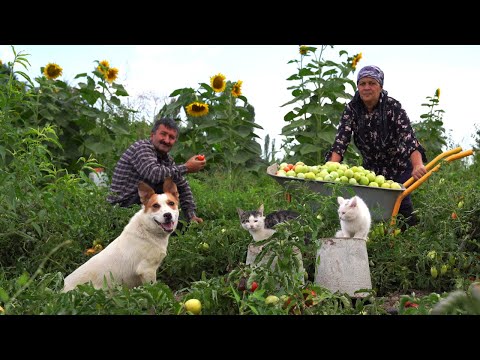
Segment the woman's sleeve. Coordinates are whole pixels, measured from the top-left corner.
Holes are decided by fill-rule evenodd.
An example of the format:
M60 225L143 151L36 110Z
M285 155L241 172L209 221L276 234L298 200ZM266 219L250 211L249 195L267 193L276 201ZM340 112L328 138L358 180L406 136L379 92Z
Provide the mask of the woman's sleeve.
M412 153L417 150L422 154L422 160L425 164L428 161L426 157L425 150L416 137L409 118L404 109L400 107L397 112L395 124L397 128L397 131L399 139L399 151L407 154L409 159Z

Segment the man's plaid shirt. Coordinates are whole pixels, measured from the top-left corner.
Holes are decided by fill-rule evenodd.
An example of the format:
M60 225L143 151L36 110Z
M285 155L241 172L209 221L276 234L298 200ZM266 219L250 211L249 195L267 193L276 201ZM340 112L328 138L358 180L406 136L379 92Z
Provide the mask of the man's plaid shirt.
M119 204L122 206L129 206L135 203L140 204L137 184L141 180L147 183L155 189L157 193L162 192L163 181L168 177L172 177L178 189L180 201L180 206L188 221L195 215L196 207L190 187L184 176L187 172L187 168L184 164L176 165L171 155L167 154L162 154L157 151L149 139L144 139L136 142L129 147L124 153L119 160L114 171L110 188L111 194L107 197L107 201L113 204Z

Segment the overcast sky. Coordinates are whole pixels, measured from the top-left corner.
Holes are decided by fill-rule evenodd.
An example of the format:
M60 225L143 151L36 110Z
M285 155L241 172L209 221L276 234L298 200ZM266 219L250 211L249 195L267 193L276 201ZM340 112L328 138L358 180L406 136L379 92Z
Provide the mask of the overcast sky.
M287 64L290 60L299 59L298 45L103 45L14 45L15 50L28 53L31 66L29 73L32 77L40 76L40 67L52 62L59 64L63 69L62 80L72 83L78 73L91 72L95 65L94 60L108 60L111 66L119 69L118 82L122 84L133 98L143 93L152 92L160 98L167 96L177 88L191 87L196 90L201 82L209 83L210 77L218 73L224 74L231 81L243 80L242 93L255 108L256 122L264 128L255 132L263 139L267 133L276 140L277 146L282 142L281 130L287 123L282 119L289 109L280 106L293 98L287 88L297 83L285 79L297 72L296 64ZM385 73L384 89L393 97L399 100L413 122L420 120L420 115L427 112L427 108L420 105L426 102L426 96L433 96L437 88L441 89L439 108L445 111L443 119L445 127L455 146L459 145L466 149L472 148L475 125L480 126L480 116L477 110L480 75L480 45L336 45L333 49L327 48L324 58L337 61L339 50L346 50L350 56L361 52L363 56L352 79L356 78L359 69L366 65L378 65ZM0 59L4 62L12 60L13 54L9 45L0 45Z

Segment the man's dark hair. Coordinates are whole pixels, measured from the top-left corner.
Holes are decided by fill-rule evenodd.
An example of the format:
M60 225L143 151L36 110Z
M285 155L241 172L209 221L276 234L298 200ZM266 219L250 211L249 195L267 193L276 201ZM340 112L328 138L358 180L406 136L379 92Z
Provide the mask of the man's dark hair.
M178 138L179 132L179 128L177 124L173 118L161 118L157 120L156 120L153 127L151 131L152 134L156 132L160 125L164 125L166 127L175 130L177 134L177 138Z

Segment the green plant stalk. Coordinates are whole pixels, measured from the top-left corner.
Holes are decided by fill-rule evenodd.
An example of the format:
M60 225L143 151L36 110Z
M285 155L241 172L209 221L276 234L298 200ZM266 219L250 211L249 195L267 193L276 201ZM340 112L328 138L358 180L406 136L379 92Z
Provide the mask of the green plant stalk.
M36 277L41 273L44 266L48 259L57 251L62 247L71 243L72 243L72 240L68 240L58 245L48 253L46 257L44 258L39 266L35 272L23 286L13 295L5 305L5 309L7 313L8 309L20 294L28 288Z

